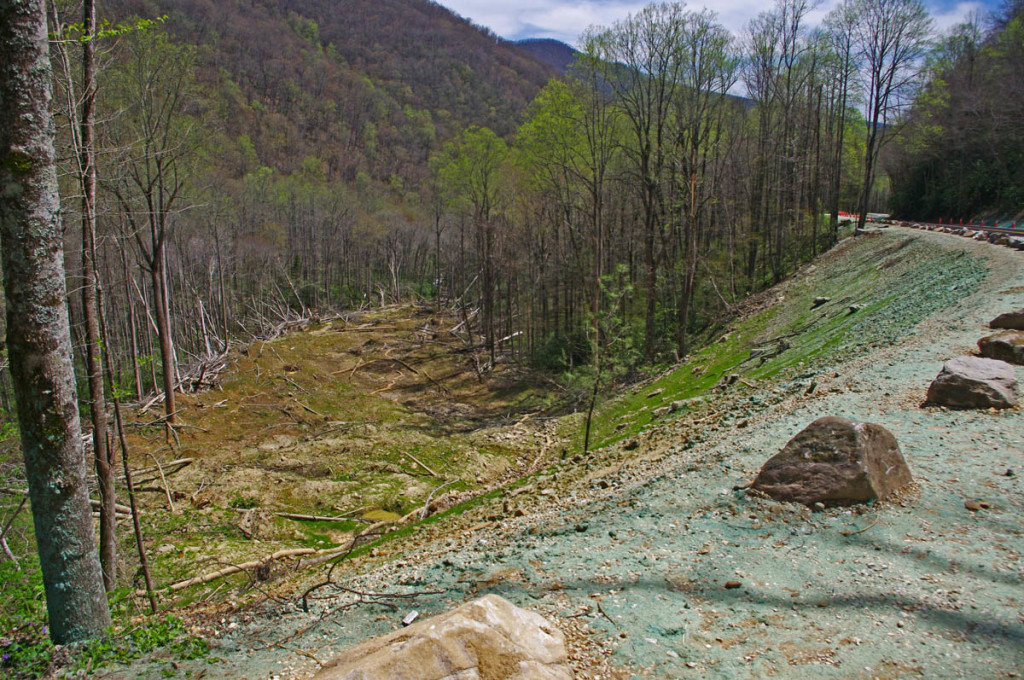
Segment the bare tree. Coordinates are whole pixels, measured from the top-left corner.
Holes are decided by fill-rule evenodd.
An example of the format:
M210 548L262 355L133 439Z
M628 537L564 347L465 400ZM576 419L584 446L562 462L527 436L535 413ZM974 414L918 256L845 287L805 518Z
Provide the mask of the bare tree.
M867 123L863 184L858 205L858 228L864 228L880 149L891 137L891 127L897 114L909 103L909 94L913 91L922 68L931 31L932 21L920 0L846 0L857 16L857 21L852 23L855 45L861 64L865 90L865 107Z
M851 95L851 79L855 76L857 65L853 46L854 26L857 21L855 9L850 2L836 7L826 18L823 37L825 44L828 100L827 113L827 135L830 142L827 188L827 206L830 214L829 239L834 244L838 239L838 214L840 206L843 169L843 156L848 109Z
M120 161L121 176L109 184L129 223L144 267L150 276L155 320L159 336L166 419L169 425L174 423L175 405L176 366L168 266L168 240L175 216L180 207L188 173L187 168L195 143L192 123L183 112L193 93L194 50L175 45L162 33L153 31L140 38L136 33L126 42L128 54L122 69L112 74L116 91L123 97L121 115L116 124L110 126L114 144L123 152Z
M76 36L64 28L54 4L50 6L53 28L59 37L54 43L65 98L65 113L71 122L78 121L78 129L71 125L71 139L75 154L74 177L82 189L81 202L82 244L81 257L82 274L81 297L86 349L85 363L89 393L90 418L92 425L93 454L101 498L100 521L100 555L106 591L111 591L115 588L117 560L114 483L110 450L108 446L107 410L101 363L102 351L98 306L100 287L96 263L96 190L97 182L94 139L96 100L96 11L94 0L83 0L81 34ZM82 73L80 98L72 72L72 60L68 50L68 43L79 43L82 49L81 59Z
M67 308L54 146L54 124L51 112L51 71L44 6L40 0L1 0L0 5L0 186L4 195L0 205L0 237L7 308L7 337L33 518L47 602L51 639L60 644L100 636L110 620L94 539L80 429Z
M669 125L674 97L680 82L683 65L679 42L685 9L683 3L673 2L662 4L650 4L592 39L590 51L607 66L603 79L613 91L628 122L629 141L625 148L634 176L634 182L643 210L646 281L645 350L649 361L654 359L656 348L656 315L658 268L657 244L662 234L665 209L663 191L663 181L669 154Z

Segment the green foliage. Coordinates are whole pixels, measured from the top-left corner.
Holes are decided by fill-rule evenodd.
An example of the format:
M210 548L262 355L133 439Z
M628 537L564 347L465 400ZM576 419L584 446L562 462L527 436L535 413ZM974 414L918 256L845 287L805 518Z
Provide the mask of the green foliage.
M12 420L13 421L7 421L0 423L0 443L16 438L19 434L19 430L16 422Z
M260 504L259 499L253 496L243 495L237 495L229 501L229 507L240 510L257 508Z
M180 618L168 615L166 618L150 621L124 632L112 633L109 637L87 644L76 658L73 670L90 668L94 669L113 664L127 664L157 650L163 650L175 659L183 661L205 658L209 653L209 643L204 639L190 633Z
M95 40L101 40L120 37L135 33L143 33L167 21L167 14L151 19L140 18L128 23L113 23L107 19L101 20L95 32L91 34L86 33L82 23L73 23L62 26L59 34L51 34L51 40L68 41L72 42L85 43Z
M46 605L41 572L38 565L38 558L33 554L22 559L20 565L7 561L0 562L0 669L16 678L38 678L49 665L52 650L47 631Z
M1024 137L1019 133L1024 120L1024 86L1019 75L1024 64L1024 16L1008 7L1007 14L985 35L977 24L958 25L937 45L929 66L929 80L915 101L891 171L894 213L920 219L971 219L984 216L1009 217L1017 215L1024 204Z
M567 334L563 333L552 333L539 343L533 354L532 361L534 366L546 371L560 373L586 364L591 358L592 351L590 341L585 332L578 330Z
M473 208L474 214L478 219L487 220L496 204L498 196L498 174L509 153L507 144L490 129L470 125L459 137L445 145L444 150L431 161L438 169L439 177L451 196L460 199Z
M319 27L316 21L301 16L293 11L289 11L287 17L289 25L297 34L310 44L319 48L321 44L320 31Z
M73 672L97 669L114 664L126 665L160 649L173 660L182 661L208 658L210 647L206 640L189 632L182 620L172 615L155 620L148 620L125 631L109 630L106 637L85 643L75 654L69 670ZM6 677L25 679L41 677L47 672L53 660L54 647L49 641L46 625L37 623L38 619L33 615L30 621L6 630L14 634L10 637L0 638L0 666ZM6 582L10 575L3 573L4 565L0 564L0 577ZM43 589L40 582L37 589Z

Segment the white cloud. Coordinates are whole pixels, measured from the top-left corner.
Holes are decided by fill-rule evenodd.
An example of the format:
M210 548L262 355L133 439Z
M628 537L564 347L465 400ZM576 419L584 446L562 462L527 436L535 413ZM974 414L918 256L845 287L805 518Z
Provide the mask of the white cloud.
M975 1L969 2L960 2L953 6L945 10L933 11L932 16L935 29L939 32L945 32L953 26L962 23L972 14L977 13L981 15L984 21L984 15L991 10L983 2Z
M574 45L580 36L590 25L607 26L642 8L647 2L635 0L506 0L500 3L489 0L441 0L441 4L506 38L549 37ZM717 13L720 22L737 35L742 33L750 19L774 6L772 0L716 0L712 2L690 2L689 7L698 8L706 5ZM999 0L973 0L961 2L954 0L926 0L938 30L944 30L962 21L973 10L985 11L998 5ZM818 23L839 0L825 0L816 5L807 18L812 25Z

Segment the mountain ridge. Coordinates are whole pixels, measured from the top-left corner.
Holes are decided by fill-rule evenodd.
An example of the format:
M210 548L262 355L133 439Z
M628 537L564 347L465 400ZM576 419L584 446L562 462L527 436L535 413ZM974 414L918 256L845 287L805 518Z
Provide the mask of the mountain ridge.
M550 66L561 75L566 74L574 62L579 52L569 45L561 41L550 38L528 38L515 41L517 46Z
M217 100L219 125L231 138L250 137L261 163L287 173L295 170L305 157L315 156L326 162L329 177L352 182L361 171L377 181L391 181L396 176L413 183L424 175L429 154L467 126L480 124L505 137L513 133L530 101L558 71L528 51L428 0L349 0L344 3L316 0L114 0L102 4L103 15L116 23L134 17L168 16L163 27L175 41L197 49L197 76L207 94Z

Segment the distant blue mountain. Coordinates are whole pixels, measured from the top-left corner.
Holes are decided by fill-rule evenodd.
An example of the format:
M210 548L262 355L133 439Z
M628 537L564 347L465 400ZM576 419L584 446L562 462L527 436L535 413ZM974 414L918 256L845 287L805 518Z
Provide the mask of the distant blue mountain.
M540 61L555 69L559 74L564 75L575 60L578 52L570 46L560 41L553 39L524 39L514 43L519 47Z

